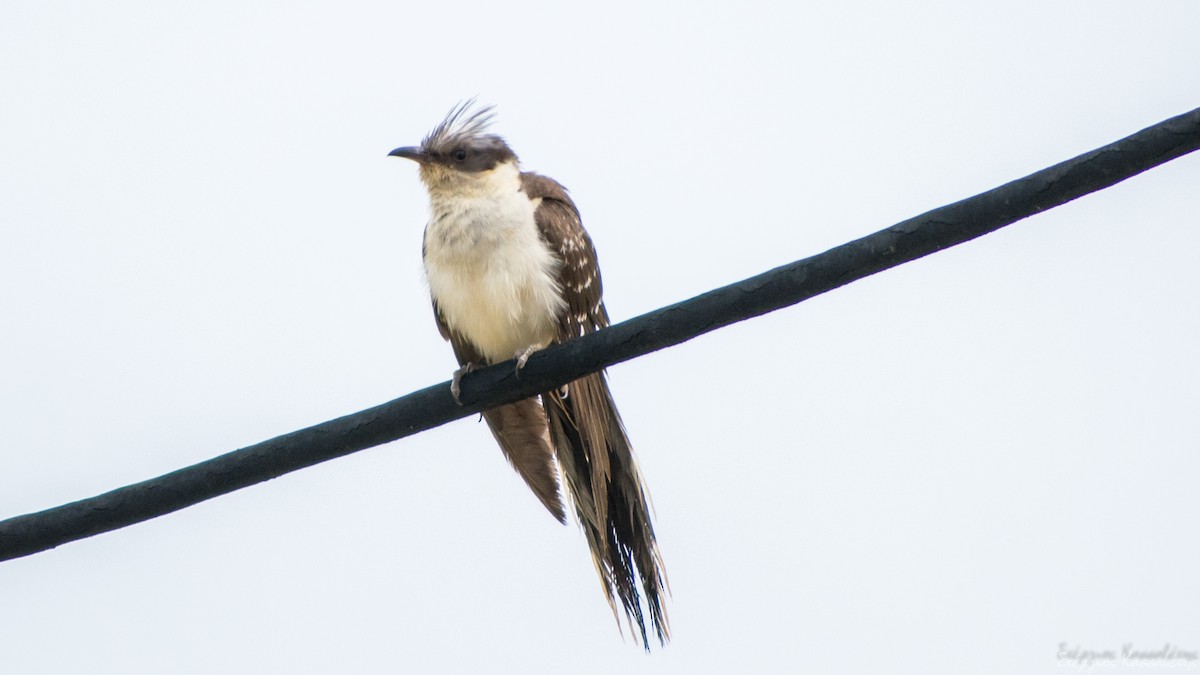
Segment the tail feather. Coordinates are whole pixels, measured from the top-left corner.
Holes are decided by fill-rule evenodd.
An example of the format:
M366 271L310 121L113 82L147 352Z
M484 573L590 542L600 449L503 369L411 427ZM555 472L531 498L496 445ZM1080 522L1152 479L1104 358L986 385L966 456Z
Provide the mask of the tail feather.
M595 373L570 383L566 399L555 393L543 395L550 431L568 491L572 497L607 598L616 614L616 600L620 601L627 621L636 638L649 650L647 613L650 627L661 644L669 640L669 629L664 607L667 584L662 561L656 543L646 491L631 445L603 374Z
M559 490L559 482L544 409L534 397L492 409L483 413L484 418L508 460L542 503L559 522L565 523L565 513Z

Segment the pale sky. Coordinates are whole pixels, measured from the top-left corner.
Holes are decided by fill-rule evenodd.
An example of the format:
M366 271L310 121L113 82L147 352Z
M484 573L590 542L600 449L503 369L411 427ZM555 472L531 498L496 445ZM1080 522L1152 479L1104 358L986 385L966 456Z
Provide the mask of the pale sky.
M426 202L413 165L385 154L418 141L456 101L473 96L498 106L498 125L525 165L569 186L599 251L609 313L619 321L815 253L1066 159L1200 105L1200 3L1181 2L709 3L396 3L3 3L0 17L0 519L81 499L448 380L456 362L435 328L419 265ZM611 384L646 474L673 594L668 608L675 641L649 655L617 632L577 526L555 524L504 460L484 425L468 420L281 478L136 526L0 565L0 670L7 674L512 673L1064 672L1060 649L1176 648L1200 654L1200 440L1196 250L1200 250L1200 156L1191 156L996 233L787 309L611 369Z

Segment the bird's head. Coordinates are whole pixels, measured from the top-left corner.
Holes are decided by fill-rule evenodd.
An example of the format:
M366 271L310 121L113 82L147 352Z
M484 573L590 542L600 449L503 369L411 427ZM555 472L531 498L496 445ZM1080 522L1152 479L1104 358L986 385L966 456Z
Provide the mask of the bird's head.
M495 113L490 106L477 106L472 98L453 107L446 118L427 135L419 146L399 147L388 154L409 159L419 163L421 179L431 193L469 191L474 186L487 183L498 168L516 168L517 156L501 137L487 132Z

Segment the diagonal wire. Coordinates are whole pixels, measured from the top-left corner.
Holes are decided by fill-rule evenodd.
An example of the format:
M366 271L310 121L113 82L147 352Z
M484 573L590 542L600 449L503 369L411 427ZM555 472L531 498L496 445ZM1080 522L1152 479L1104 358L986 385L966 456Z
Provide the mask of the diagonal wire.
M583 375L682 342L724 326L789 306L878 272L964 242L1121 181L1200 148L1200 108L1159 123L1113 143L970 198L934 210L824 252L615 325L566 344L550 347L533 355L517 379L512 361L481 370L462 380L462 406L453 402L448 382L432 386L375 407L296 431L148 480L65 505L0 521L0 561L26 556L70 542L144 521L296 470L420 432L487 409L556 388Z

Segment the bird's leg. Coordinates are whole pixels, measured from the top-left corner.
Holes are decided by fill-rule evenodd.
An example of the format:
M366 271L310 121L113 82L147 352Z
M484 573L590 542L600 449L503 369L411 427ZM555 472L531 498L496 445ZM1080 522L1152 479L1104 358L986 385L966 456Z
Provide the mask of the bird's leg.
M458 405L463 405L460 397L461 393L461 380L463 376L479 368L479 365L475 362L468 362L455 371L452 376L451 387L451 392L454 399Z
M523 368L531 355L540 348L538 345L531 345L521 350L519 350L513 355L517 362L516 369L516 375L519 379L521 369ZM564 385L558 389L558 394L561 399L566 399L568 396L568 386Z
M516 374L519 378L520 371L526 364L531 354L540 349L540 345L531 345L518 351L513 355L517 362L516 367Z

